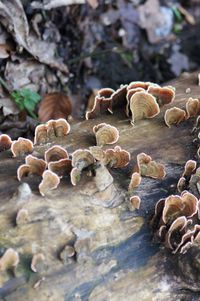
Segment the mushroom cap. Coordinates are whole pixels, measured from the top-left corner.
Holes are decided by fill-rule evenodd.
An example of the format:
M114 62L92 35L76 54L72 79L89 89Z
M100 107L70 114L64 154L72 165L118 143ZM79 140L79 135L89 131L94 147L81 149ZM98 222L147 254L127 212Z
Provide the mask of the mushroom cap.
M68 123L66 119L60 118L61 119L57 119L54 124L54 129L56 138L57 137L61 137L65 136L69 133L71 128L70 129L70 124Z
M24 155L30 153L32 153L33 149L33 144L31 140L19 137L18 140L12 142L11 149L11 151L13 155L13 157L16 157Z
M128 190L130 191L134 190L134 188L138 187L140 185L141 181L141 176L138 172L134 172L131 177L131 179Z
M132 81L134 82L129 83L128 88L127 86L127 90L128 90L139 88L143 88L141 89L146 90L148 89L150 85L154 85L159 86L156 84L154 84L150 82Z
M48 163L54 161L58 161L62 159L68 159L69 157L68 152L62 147L58 145L54 145L56 146L53 146L46 151L44 157L45 157L45 161Z
M179 124L180 122L185 120L186 116L186 112L183 110L177 107L172 107L174 108L167 109L165 112L164 118L165 124L169 127L171 127L172 124Z
M29 156L26 156L25 161L26 164L20 165L17 171L17 177L20 182L23 177L27 177L30 173L31 174L42 176L43 173L46 168L47 164L46 163L43 159L38 159L38 158L31 155L27 155Z
M19 256L18 252L11 248L7 249L6 251L0 259L0 271L4 271L8 269L13 268L17 266L19 262Z
M115 148L113 149L107 149L105 152L105 159L104 161L106 165L108 165L113 168L120 168L124 167L128 165L130 161L130 153L127 151L123 149L122 150L120 146L115 146Z
M185 165L183 175L182 173L182 177L183 177L192 176L190 175L194 172L192 171L195 171L197 164L197 162L193 160L188 160Z
M177 189L180 194L183 190L184 192L184 190L186 186L186 181L185 177L180 177L179 181L178 179L177 188Z
M91 111L86 112L86 119L92 119L105 112L108 111L112 112L112 95L115 91L112 89L108 88L104 88L99 90L97 96L96 94L94 105Z
M172 103L175 97L175 88L170 86L163 87L152 85L151 84L148 88L148 93L149 93L155 97L160 107L164 105Z
M1 134L0 137L0 152L7 150L11 148L12 142L11 138L7 135L5 134Z
M34 254L32 258L31 265L31 270L34 272L39 272L40 268L41 263L43 267L43 262L45 261L45 257L43 253L36 253L38 254Z
M130 201L132 206L136 209L139 209L140 208L141 200L139 196L132 196L131 198L130 196Z
M167 247L173 250L174 248L174 246L172 246L172 243L171 238L173 241L173 234L177 232L177 231L179 232L183 230L186 226L188 222L188 221L185 216L181 216L174 220L166 234L165 239L165 243Z
M135 168L135 171L141 174L141 176L152 177L150 178L159 179L163 179L166 175L165 169L164 165L156 162L152 160L152 158L148 155L144 153L141 153L137 155L137 164Z
M19 210L16 217L16 225L18 226L26 224L29 220L29 214L27 209L22 208L22 209Z
M127 101L126 99L127 89L127 85L121 85L120 88L115 91L112 95L111 106L110 105L109 110L112 114L114 110L120 108L125 108L126 106Z
M42 125L38 125L35 129L34 144L34 145L37 144L44 144L48 142L47 129L47 128L46 124L40 124Z
M186 108L187 118L188 118L199 115L200 113L200 103L199 99L197 99L189 98L186 103Z
M97 146L102 146L108 144L113 144L117 142L119 138L119 132L117 128L108 124L104 123L102 123L93 127L93 131L95 134L96 138Z
M191 193L187 191L183 191L181 194L182 201L184 205L184 215L189 218L193 216L197 213L198 209L198 199Z
M57 188L60 182L60 179L56 174L49 170L45 170L42 176L43 178L40 184L39 185L39 190L42 196L43 196L49 191Z
M126 114L129 118L130 114L130 100L133 95L137 92L140 92L145 91L143 88L139 87L135 88L134 88L127 91L126 99L127 99L126 110Z
M70 176L72 185L75 186L76 186L79 181L80 181L81 177L81 170L77 169L79 168L74 167L71 171Z
M142 92L137 92L133 94L130 100L130 110L132 114L132 125L137 120L145 118L152 118L159 114L160 110L158 103L156 102L156 98L147 92L145 91L140 91Z
M70 173L72 169L72 161L70 159L66 158L67 159L61 159L58 161L49 162L48 165L48 169L53 172L57 174L60 177L62 177L68 174L70 174Z
M77 168L77 169L81 170L91 165L95 162L94 158L90 151L86 149L79 149L72 153L72 166Z

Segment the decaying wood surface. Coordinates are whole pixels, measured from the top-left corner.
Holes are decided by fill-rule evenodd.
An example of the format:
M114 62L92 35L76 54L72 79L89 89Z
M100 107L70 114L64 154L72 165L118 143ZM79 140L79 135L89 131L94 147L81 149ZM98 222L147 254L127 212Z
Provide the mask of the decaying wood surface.
M149 221L153 213L155 203L161 198L175 192L178 178L182 172L185 161L195 157L196 149L192 142L193 138L191 131L195 119L181 123L178 127L174 126L169 128L164 124L163 115L167 107L162 108L161 114L154 119L138 121L134 127L124 117L117 115L106 115L94 120L84 121L73 124L71 132L65 140L56 140L51 144L59 144L65 147L70 153L79 148L87 148L96 144L92 131L93 126L101 122L109 123L117 127L120 133L120 138L117 144L131 153L131 163L127 168L111 171L117 191L117 196L114 203L96 203L88 191L88 184L89 178L83 177L80 183L75 187L71 185L69 179L64 179L58 189L51 192L45 197L41 197L36 188L39 182L34 178L29 181L31 189L24 183L18 183L16 175L17 167L24 162L24 158L20 159L13 159L9 151L0 154L0 255L10 246L18 251L20 256L20 262L14 274L5 272L0 273L0 295L2 300L11 301L63 301L87 301L110 301L135 300L148 301L199 300L200 294L198 290L199 276L199 256L195 257L195 262L191 261L191 255L194 250L184 255L173 255L162 247L153 241ZM166 165L167 177L163 180L155 180L148 178L143 178L140 186L136 189L136 193L141 197L141 208L137 211L131 211L126 193L130 179L132 169L136 161L136 155L140 152L144 152L150 155L155 160ZM200 91L196 73L191 75L185 75L180 79L170 82L177 88L174 106L185 107L185 101L190 97L199 97ZM32 256L37 253L43 253L47 258L36 274L30 269ZM28 223L16 226L15 220L17 212L20 208L28 209L29 219ZM60 257L66 245L72 246L75 250L75 255L67 259L63 262ZM49 145L44 147L35 147L33 155L42 156ZM188 95L185 91L188 87L192 90Z

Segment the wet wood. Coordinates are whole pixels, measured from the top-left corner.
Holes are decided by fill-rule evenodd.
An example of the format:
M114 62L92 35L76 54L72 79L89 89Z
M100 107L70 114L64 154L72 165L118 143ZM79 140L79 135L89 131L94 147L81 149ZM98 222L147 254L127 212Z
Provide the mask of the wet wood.
M69 179L63 179L58 189L51 192L45 197L41 197L36 189L40 179L33 178L29 182L31 191L26 183L18 183L16 175L17 167L24 162L24 158L18 159L12 158L9 151L0 154L0 254L10 247L18 251L20 255L20 263L14 274L5 272L0 274L0 296L2 300L11 301L17 300L24 301L62 301L82 300L97 301L140 300L145 301L198 300L198 276L192 271L188 255L182 256L171 254L153 240L149 222L153 212L155 203L161 198L175 192L177 180L182 172L185 161L195 157L196 147L193 145L191 131L194 119L184 122L177 127L168 128L164 123L163 116L166 106L159 116L151 120L138 121L134 127L121 115L106 115L94 120L84 121L73 124L71 132L66 139L58 139L50 144L43 147L36 147L33 154L39 157L43 156L45 150L53 144L59 144L65 147L70 153L79 148L87 148L96 144L92 130L93 126L101 122L109 123L117 127L120 133L120 138L117 144L131 153L131 161L128 167L111 171L117 195L113 203L95 203L92 194L87 194L85 188L89 181L88 177L83 177L80 183L75 188L71 185ZM167 174L165 180L155 180L143 177L141 185L134 192L141 197L141 208L135 211L131 209L127 195L127 190L132 170L139 152L146 152L155 160L165 165ZM173 105L183 108L188 97L199 97L200 91L197 74L185 75L180 79L171 82L177 89L177 96ZM39 272L35 273L31 270L31 262L32 256L37 253L43 253L46 259ZM17 213L20 208L28 209L29 221L24 224L17 226L15 221ZM64 251L71 250L71 256L66 255ZM189 274L188 278L184 277L185 272L183 266ZM187 87L191 89L190 95L185 92ZM196 258L195 271L198 271L198 262Z

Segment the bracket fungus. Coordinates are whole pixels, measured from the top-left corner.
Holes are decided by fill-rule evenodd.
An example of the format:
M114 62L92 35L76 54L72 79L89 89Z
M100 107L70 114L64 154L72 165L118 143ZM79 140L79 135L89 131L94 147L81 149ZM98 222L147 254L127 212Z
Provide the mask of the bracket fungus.
M61 159L57 161L49 162L48 165L48 169L53 172L57 174L60 177L62 177L66 175L70 174L70 173L72 169L72 163L71 159L65 158L67 159Z
M25 159L25 164L22 164L17 170L17 177L20 182L24 176L25 177L26 177L30 175L37 175L42 176L43 173L46 168L47 164L46 163L43 159L40 159L31 155L27 155Z
M182 174L179 180L178 179L177 188L178 192L181 192L190 187L190 180L192 175L195 171L197 166L197 162L193 160L188 160L185 164L183 173Z
M173 87L169 86L162 87L155 85L150 85L147 91L156 98L156 100L160 107L164 105L172 103L175 97L175 89Z
M60 179L57 174L56 174L49 170L45 170L42 176L43 179L39 185L39 190L42 196L46 196L44 195L49 191L57 188L60 182Z
M156 179L163 179L166 175L165 169L164 165L156 162L152 160L152 158L148 155L144 153L141 153L137 155L137 164L134 169L134 171L138 172L141 176L150 177Z
M198 199L194 195L187 191L183 191L180 196L178 195L171 195L164 199L159 200L155 208L155 214L152 221L152 226L157 229L157 233L159 237L164 240L165 246L171 249L175 254L178 250L181 253L185 253L193 244L194 239L200 231L200 225L196 224L197 220L198 206ZM187 244L189 240L190 244Z
M43 124L37 126L35 130L34 144L44 144L48 142L56 137L63 137L67 135L70 131L70 125L65 119L61 118L60 119L54 120L49 120L47 123Z
M79 181L80 181L81 177L81 172L78 168L74 167L71 171L70 176L72 185L75 186L76 186Z
M178 124L186 119L186 112L183 110L177 107L173 107L173 108L168 109L165 111L164 120L166 125L170 128L172 124L174 124L178 125Z
M26 154L32 153L33 151L33 144L31 140L24 138L19 137L18 140L12 142L11 149L11 151L13 155L13 157L17 157L22 156Z
M69 262L71 262L71 259L72 261L74 257L76 253L76 252L73 246L67 245L66 245L59 255L60 258L63 263L66 264Z
M95 125L93 128L93 132L94 132L96 138L97 146L103 146L109 144L113 144L117 142L119 138L119 132L117 128L108 124L104 123L100 123L102 124Z
M198 116L200 113L200 103L199 99L197 99L189 98L186 103L186 108L187 118L193 117L194 116Z
M185 164L184 171L182 175L182 177L186 177L191 176L191 174L195 171L197 166L197 162L193 160L188 160Z
M124 167L128 165L130 161L130 153L127 151L123 149L122 150L120 146L115 146L114 149L107 149L105 152L105 161L106 165L110 166L112 168L120 168Z
M137 92L133 94L130 100L130 110L132 114L132 120L131 122L134 126L134 122L137 120L145 118L152 118L159 114L160 113L160 109L158 103L156 102L156 98L147 92L145 91L140 91L142 92Z
M141 200L139 196L132 196L131 198L130 196L130 200L131 206L135 209L139 209L140 208Z
M45 152L44 156L45 160L47 163L55 161L58 161L62 159L68 159L69 157L68 152L62 147L58 145L56 145L51 147Z
M131 177L131 182L130 180L129 186L128 188L129 192L133 191L134 189L140 185L141 181L141 176L138 172L134 172Z
M18 252L11 248L7 249L6 251L0 259L0 271L5 271L9 269L14 268L18 265L19 261L19 256Z
M81 171L82 170L87 167L91 165L95 162L94 158L92 154L89 150L85 149L79 149L72 153L72 166L75 167Z
M5 134L1 134L0 137L0 152L7 150L11 148L12 142L11 138L7 135Z

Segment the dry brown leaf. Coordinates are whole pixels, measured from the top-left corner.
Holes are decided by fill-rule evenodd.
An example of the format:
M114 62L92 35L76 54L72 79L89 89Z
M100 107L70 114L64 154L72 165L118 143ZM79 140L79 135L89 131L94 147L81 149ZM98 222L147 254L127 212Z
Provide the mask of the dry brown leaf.
M0 0L0 21L6 29L8 29L21 49L25 49L36 59L41 62L59 70L65 73L68 73L68 69L66 65L61 61L61 58L56 58L56 44L47 42L48 41L43 41L39 39L34 35L30 32L27 18L22 4L20 0Z
M53 92L55 93L50 93L44 96L43 100L41 101L38 113L40 122L46 122L51 119L57 119L62 118L67 119L67 117L71 114L72 110L71 100L70 100L69 96L63 94L59 92Z

